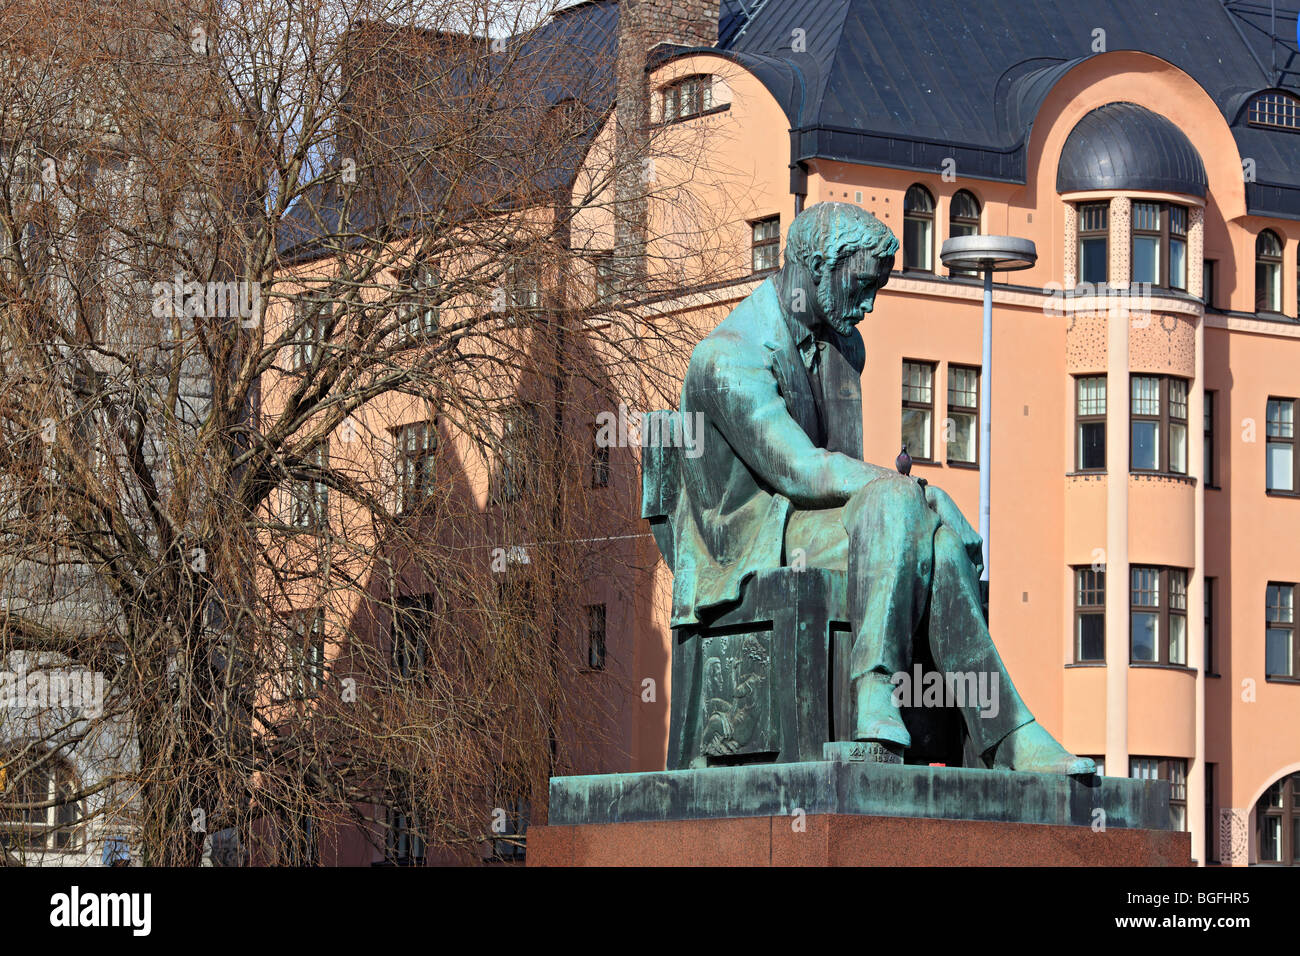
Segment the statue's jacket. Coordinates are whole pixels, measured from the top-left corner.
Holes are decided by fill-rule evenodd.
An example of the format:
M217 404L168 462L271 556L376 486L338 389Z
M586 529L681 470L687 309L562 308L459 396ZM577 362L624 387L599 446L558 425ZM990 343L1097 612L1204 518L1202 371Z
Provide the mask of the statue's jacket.
M816 340L803 324L783 312L773 279L767 279L696 346L684 380L679 409L696 427L694 454L680 457L680 490L672 515L674 534L672 627L697 625L703 612L738 601L745 581L755 572L782 567L785 526L793 509L826 510L827 534L844 534L838 510L862 481L862 418L860 377L866 358L858 331ZM817 379L811 376L803 355L820 348L818 361L823 395L813 395Z

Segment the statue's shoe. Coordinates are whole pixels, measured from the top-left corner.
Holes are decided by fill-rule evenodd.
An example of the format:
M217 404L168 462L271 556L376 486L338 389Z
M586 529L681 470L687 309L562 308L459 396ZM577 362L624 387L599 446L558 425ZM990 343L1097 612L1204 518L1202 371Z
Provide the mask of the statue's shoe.
M901 718L899 708L894 701L895 686L888 680L869 675L856 681L856 692L853 739L859 741L877 741L905 749L911 745L910 735Z
M993 765L997 768L1036 773L1048 773L1081 776L1096 774L1096 765L1092 759L1071 754L1036 721L1031 721L1009 734L995 747Z

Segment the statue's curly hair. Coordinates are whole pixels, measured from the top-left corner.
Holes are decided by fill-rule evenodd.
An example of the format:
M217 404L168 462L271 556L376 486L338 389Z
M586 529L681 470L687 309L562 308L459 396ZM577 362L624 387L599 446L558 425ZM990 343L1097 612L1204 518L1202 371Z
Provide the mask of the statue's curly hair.
M899 242L892 230L871 213L855 205L841 202L822 202L806 208L796 216L787 233L786 256L809 268L814 254L821 253L832 268L845 257L862 249L879 258L893 256L899 248Z

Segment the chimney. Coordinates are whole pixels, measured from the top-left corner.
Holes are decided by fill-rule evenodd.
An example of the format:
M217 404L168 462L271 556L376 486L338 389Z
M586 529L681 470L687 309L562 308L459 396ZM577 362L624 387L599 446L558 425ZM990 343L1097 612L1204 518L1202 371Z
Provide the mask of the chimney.
M720 0L619 0L618 47L616 68L615 237L614 257L625 289L634 299L645 287L648 216L647 194L653 187L649 162L650 89L647 68L649 53L662 44L690 47L717 45Z

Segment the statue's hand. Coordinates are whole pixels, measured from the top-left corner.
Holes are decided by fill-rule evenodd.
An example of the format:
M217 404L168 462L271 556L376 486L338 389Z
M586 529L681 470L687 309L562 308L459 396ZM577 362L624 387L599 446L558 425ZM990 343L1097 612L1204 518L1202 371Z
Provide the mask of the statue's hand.
M927 503L940 519L943 524L957 534L972 563L982 572L983 568L983 541L979 534L973 529L961 511L946 492L932 485L927 485L925 489Z

